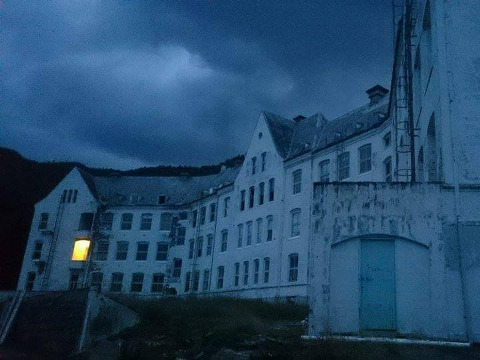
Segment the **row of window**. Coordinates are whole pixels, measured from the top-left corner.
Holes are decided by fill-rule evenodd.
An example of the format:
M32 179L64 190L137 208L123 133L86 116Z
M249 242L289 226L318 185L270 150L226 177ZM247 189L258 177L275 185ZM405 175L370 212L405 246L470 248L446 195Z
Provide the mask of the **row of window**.
M160 216L159 230L163 231L167 231L171 230L172 224L173 215L170 213L162 213ZM153 213L142 213L140 217L140 221L139 230L151 230L153 222ZM100 228L104 230L111 230L113 224L114 214L111 212L104 212L101 216ZM133 213L122 213L121 218L120 230L132 230L133 218L134 218Z
M94 261L107 261L110 247L110 242L106 241L98 241L96 245L94 256ZM125 241L117 241L116 244L115 255L114 259L119 261L123 261L127 260L128 256L129 248L129 242ZM145 261L148 259L149 247L149 242L141 241L136 243L136 249L135 256L134 260L139 261ZM157 242L155 256L155 260L160 261L166 261L168 256L169 242Z
M264 152L261 154L260 161L260 171L263 172L266 170L267 163L267 154L268 153ZM258 167L257 161L257 157L255 156L251 158L250 166L251 164L251 175L255 175L257 172L257 165Z
M260 259L254 259L252 272L253 284L258 285L262 280L264 284L268 284L270 279L270 258L267 257L263 259L262 279L260 281ZM250 281L250 261L244 261L242 268L243 269L242 278L240 272L241 264L238 262L234 264L233 279L232 283L235 288L241 285L248 286ZM288 256L289 262L289 270L288 282L296 282L298 279L298 253L293 253ZM220 265L217 269L217 280L216 289L223 289L224 285L225 267ZM186 273L185 292L188 292L190 288L190 273ZM194 278L200 275L194 273ZM195 291L195 285L191 288Z
M61 198L61 203L76 203L78 195L78 190L76 189L70 189L68 190L63 190L63 192Z
M198 220L198 210L194 210L192 213L192 227L196 227L199 221L200 225L204 225L206 221L207 217L207 207L203 205L200 209L200 217ZM211 203L208 207L209 209L208 220L210 223L215 221L216 219L216 203ZM229 198L225 198L224 201L224 217L228 216L228 204Z
M253 221L249 221L244 224L237 224L237 247L240 248L245 244L245 246L249 246L252 244L253 236ZM266 242L269 242L273 240L273 216L270 215L266 217ZM256 233L255 240L257 244L261 243L264 235L263 230L263 218L258 218L255 223L256 225ZM244 240L244 227L246 230L246 235Z
M258 188L257 205L262 205L266 200L266 196L268 195L268 202L274 201L275 183L275 179L271 178L268 183L268 194L265 194L266 189L265 188L265 183L263 182L259 183ZM248 193L248 207L253 208L255 204L255 186L250 186ZM244 211L246 207L246 190L241 190L240 195L240 203L239 205L240 211Z
M366 144L358 148L359 158L359 174L363 174L372 170L372 151L371 144ZM350 152L347 151L342 153L337 156L337 179L340 181L347 179L351 176L350 171ZM324 160L319 163L319 181L324 182L330 182L330 160ZM301 190L301 171L300 169L293 172L293 194L298 194ZM384 167L388 162L390 167L389 172L386 166L384 173L386 181L391 181L391 158L389 157L384 162ZM388 137L383 142L390 144L390 133L388 133Z

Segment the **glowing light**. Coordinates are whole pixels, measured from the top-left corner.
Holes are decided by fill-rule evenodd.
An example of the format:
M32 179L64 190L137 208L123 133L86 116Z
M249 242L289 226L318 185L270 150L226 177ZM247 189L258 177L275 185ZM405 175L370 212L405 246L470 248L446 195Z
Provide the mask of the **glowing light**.
M91 241L87 238L77 238L75 241L74 247L71 259L73 261L86 261L88 256L88 253Z

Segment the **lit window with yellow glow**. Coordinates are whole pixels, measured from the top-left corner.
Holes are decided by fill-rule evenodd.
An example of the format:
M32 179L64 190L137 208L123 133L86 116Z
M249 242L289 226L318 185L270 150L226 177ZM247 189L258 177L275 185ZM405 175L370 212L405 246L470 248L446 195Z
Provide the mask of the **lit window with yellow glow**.
M71 259L73 261L86 261L88 256L88 253L91 241L87 238L77 238L74 243L74 247Z

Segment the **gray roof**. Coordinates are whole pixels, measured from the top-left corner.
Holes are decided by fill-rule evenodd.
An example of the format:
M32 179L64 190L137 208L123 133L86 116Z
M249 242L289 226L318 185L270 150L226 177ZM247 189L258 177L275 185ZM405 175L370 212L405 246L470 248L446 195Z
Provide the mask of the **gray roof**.
M296 122L292 120L287 119L269 112L263 112L263 115L266 121L278 152L283 158L287 157L289 151Z
M266 112L263 113L266 119L279 154L285 159L292 159L306 152L321 150L342 141L370 130L382 124L386 119L386 115L388 112L388 96L386 96L377 103L367 104L333 120L329 121L320 113L314 115L297 122Z
M166 205L173 205L177 206L191 203L208 195L210 191L214 192L218 189L233 183L242 165L237 165L236 167L228 168L217 174L205 176L188 177L134 176L93 176L81 170L83 178L90 182L94 189L92 193L100 200L108 205L158 205L158 199L160 195L166 195ZM92 186L88 186L92 191Z
M367 104L327 123L317 140L313 148L313 151L318 151L345 140L351 137L359 135L380 125L387 119L388 107L388 96L385 96L380 102L373 104Z

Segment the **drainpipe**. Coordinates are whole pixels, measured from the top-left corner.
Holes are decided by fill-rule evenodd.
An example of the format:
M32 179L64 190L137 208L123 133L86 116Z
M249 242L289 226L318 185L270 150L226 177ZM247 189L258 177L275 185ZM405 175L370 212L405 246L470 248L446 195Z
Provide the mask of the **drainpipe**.
M439 42L438 50L439 70L439 76L443 84L440 88L441 95L442 113L444 115L449 127L451 152L451 169L453 177L454 193L454 205L455 227L456 232L457 248L459 255L459 262L462 291L462 296L464 311L464 316L466 332L466 339L470 342L470 321L469 317L470 313L466 293L466 284L465 275L463 270L462 249L460 237L460 195L458 171L456 160L458 158L456 153L457 151L454 139L458 139L456 133L456 129L452 124L452 110L451 106L452 102L451 90L449 85L454 86L450 81L448 67L446 63L447 59L447 38L445 29L446 23L446 11L444 7L444 2L440 1L432 3L438 6L437 14L441 15L441 25L438 38Z

